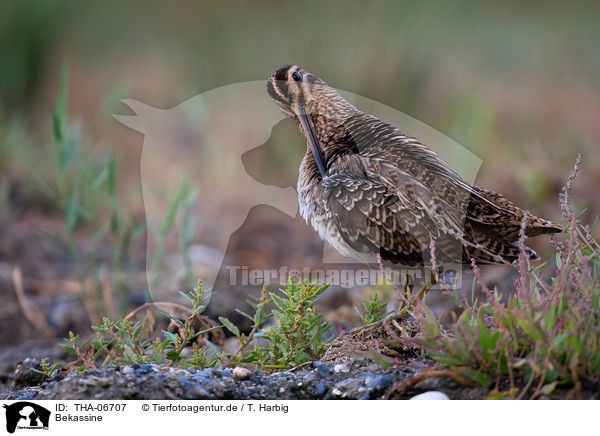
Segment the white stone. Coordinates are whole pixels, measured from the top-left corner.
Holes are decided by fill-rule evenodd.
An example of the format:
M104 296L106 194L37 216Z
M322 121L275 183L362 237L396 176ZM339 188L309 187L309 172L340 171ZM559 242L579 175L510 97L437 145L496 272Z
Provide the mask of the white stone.
M240 367L235 367L232 372L234 377L241 380L244 380L249 378L251 374L250 370L246 368Z
M122 368L121 368L120 372L123 374L133 374L133 368L130 366L126 366Z
M350 368L345 364L336 364L334 367L334 372L339 373L337 372L341 372L346 373L350 371Z
M445 393L438 391L429 391L416 395L409 399L412 400L450 400L450 399Z

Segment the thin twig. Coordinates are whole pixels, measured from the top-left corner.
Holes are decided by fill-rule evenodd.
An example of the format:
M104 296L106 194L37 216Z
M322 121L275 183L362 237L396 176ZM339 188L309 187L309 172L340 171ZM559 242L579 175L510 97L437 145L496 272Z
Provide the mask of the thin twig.
M404 381L395 387L394 387L384 396L387 400L394 393L401 393L411 388L422 381L429 378L439 378L444 377L452 379L460 384L471 387L475 387L476 385L470 381L450 370L427 370L409 379Z
M24 290L22 274L19 266L14 266L12 273L12 278L16 296L19 304L25 317L32 325L36 330L46 338L49 339L54 337L52 330L45 317L37 308L30 305L28 301Z
M299 369L309 365L312 364L312 361L307 361L289 369L285 372L293 372Z
M136 308L126 315L124 319L128 320L132 318L139 312L147 308L154 307L158 308L162 306L166 306L166 307L179 309L185 313L191 314L194 312L187 307L176 303L164 302L147 302Z
M532 373L529 380L517 398L517 400L521 400L524 399L525 395L533 383L533 382L535 378L533 373Z

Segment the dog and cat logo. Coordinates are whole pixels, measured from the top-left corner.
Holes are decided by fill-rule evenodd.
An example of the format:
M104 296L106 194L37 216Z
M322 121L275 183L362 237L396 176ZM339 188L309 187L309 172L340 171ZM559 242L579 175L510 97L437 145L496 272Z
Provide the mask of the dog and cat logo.
M51 412L45 408L41 406L31 402L22 401L8 405L4 405L6 417L6 429L10 434L14 433L16 429L48 429Z

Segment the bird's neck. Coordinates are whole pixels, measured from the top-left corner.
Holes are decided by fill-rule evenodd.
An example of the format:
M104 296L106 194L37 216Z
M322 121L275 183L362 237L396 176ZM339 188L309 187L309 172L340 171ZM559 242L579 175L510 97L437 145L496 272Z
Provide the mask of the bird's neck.
M315 130L325 167L330 168L339 157L349 152L354 152L352 139L348 132L347 125L356 116L361 114L358 110L333 90L330 92L322 95L311 105L310 116L312 124ZM305 161L307 173L315 177L320 179L321 177L311 146L307 143L307 152ZM301 132L306 136L304 131Z

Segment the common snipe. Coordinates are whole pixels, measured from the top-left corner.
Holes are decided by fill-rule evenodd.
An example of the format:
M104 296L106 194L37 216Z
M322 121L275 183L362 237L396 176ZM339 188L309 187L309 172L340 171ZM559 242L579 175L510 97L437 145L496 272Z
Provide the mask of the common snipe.
M472 257L478 263L496 263L503 260L511 262L518 258L522 221L527 236L558 232L562 229L551 222L528 214L498 193L468 184L434 152L422 143L373 116L359 111L322 80L297 66L284 65L267 80L267 91L285 114L296 121L307 140L307 151L301 164L298 182L298 197L301 215L340 253L365 261L378 252L383 260L406 265L424 264L430 261L431 241L436 241L433 246L437 261L471 263ZM527 248L528 255L535 257L533 250Z

